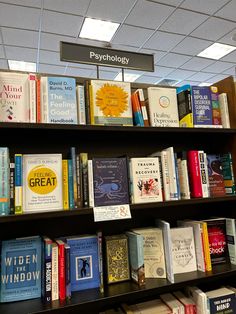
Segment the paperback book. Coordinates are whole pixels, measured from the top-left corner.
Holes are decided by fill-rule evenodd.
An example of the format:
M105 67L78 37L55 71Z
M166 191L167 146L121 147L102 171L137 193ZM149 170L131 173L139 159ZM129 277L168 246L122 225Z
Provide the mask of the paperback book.
M210 196L215 197L220 196L224 196L226 193L224 181L223 172L220 155L218 154L207 154L208 173L209 181L210 192Z
M6 215L10 214L10 162L9 151L8 147L0 147L0 216L2 215Z

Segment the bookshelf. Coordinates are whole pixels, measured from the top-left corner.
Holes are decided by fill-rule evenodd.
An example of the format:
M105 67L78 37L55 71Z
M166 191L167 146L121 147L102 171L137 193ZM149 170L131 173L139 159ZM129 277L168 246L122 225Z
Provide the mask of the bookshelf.
M62 153L65 158L71 146L76 146L79 151L86 151L91 156L118 156L126 154L130 156L143 156L168 146L174 146L176 151L191 149L202 149L208 152L231 152L233 157L234 173L236 173L236 117L235 106L236 100L233 77L229 77L216 84L221 92L227 92L229 96L229 108L232 129L207 129L140 127L104 126L15 123L0 123L1 146L8 146L11 153ZM89 233L102 228L104 235L120 233L130 228L153 225L155 218L165 219L174 225L176 220L185 218L200 219L208 218L212 215L232 217L236 218L235 209L236 195L215 198L195 199L131 205L132 219L118 221L94 223L92 208L84 208L68 211L49 212L45 213L25 214L17 216L0 216L0 240L39 234L53 237ZM180 289L187 285L213 285L231 283L235 283L236 277L236 265L222 265L214 266L212 272L207 273L195 272L177 275L174 285L163 279L148 279L145 287L140 288L130 281L106 286L103 295L98 289L94 289L73 293L71 300L64 303L54 302L49 305L45 305L38 299L0 304L0 314L14 313L17 306L17 314L34 313L95 313L124 302L134 302L156 297L161 293ZM133 88L144 87L144 85L133 84Z

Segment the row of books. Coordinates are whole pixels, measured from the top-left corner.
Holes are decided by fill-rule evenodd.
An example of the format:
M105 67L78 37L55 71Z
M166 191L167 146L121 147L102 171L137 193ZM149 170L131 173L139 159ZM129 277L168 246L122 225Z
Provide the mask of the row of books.
M219 127L230 128L230 123L227 96L226 92L219 94L216 86L204 87L185 85L180 88L162 87L155 86L144 89L140 88L132 92L130 83L126 82L99 80L85 80L84 85L76 84L76 79L72 77L48 76L33 73L7 72L0 72L0 122L18 122L75 124L110 125L168 127Z
M231 153L217 154L207 154L202 150L192 150L184 152L175 153L173 146L154 153L147 157L90 157L88 153L78 152L76 147L70 147L67 158L63 158L61 154L16 154L11 159L8 147L0 147L0 176L1 180L0 199L0 214L2 215L49 211L54 210L70 210L89 206L93 207L145 203L194 198L223 196L227 194L235 194L235 186Z

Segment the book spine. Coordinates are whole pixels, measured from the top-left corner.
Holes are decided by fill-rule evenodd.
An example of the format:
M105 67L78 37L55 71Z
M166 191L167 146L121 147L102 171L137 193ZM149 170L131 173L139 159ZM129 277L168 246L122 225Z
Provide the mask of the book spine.
M95 124L94 111L94 107L95 105L93 101L93 88L90 83L88 86L88 92L89 96L88 94L89 100L89 106L90 120L90 124L94 125Z
M58 247L56 243L53 243L52 246L52 296L51 294L52 301L60 299L59 298L59 286L58 269Z
M178 194L177 181L177 177L175 160L174 151L173 147L170 147L166 149L167 153L168 164L169 170L170 188L170 200L178 200Z
M190 199L190 195L189 178L188 174L187 161L184 153L182 156L182 158L177 159L178 164L179 178L180 183L180 187L181 199Z
M9 150L7 147L4 147L0 148L0 215L9 215L10 213L10 167Z
M144 95L143 89L139 88L141 89L137 89L137 91L141 107L142 114L144 123L145 128L147 126L150 126L149 118L148 116L148 112L145 100Z
M162 166L163 180L164 196L164 200L167 201L171 199L170 196L170 177L168 163L168 155L166 151L161 151L161 162Z
M66 295L66 299L70 299L71 297L71 284L70 267L70 247L66 242L65 247L65 281Z
M207 177L208 169L207 169L204 155L204 151L203 150L199 150L198 152L198 156L200 171L200 175L202 191L202 198L209 197L209 186L207 181Z
M78 201L78 207L80 207L80 209L83 205L83 193L82 178L81 163L79 154L77 154L76 157L76 169L77 185Z
M220 94L219 95L219 102L221 113L222 122L222 126L225 128L230 128L230 120L229 116L228 103L227 95L226 93L222 93Z
M94 207L94 194L93 177L93 164L92 160L89 159L88 162L88 178L89 194L89 205L90 207Z
M36 75L32 73L29 73L29 121L32 123L36 123Z
M23 170L22 159L23 155L21 154L15 154L15 214L22 214L23 212Z
M74 209L74 197L73 180L73 175L72 164L72 160L70 159L68 159L68 182L69 198L69 209Z
M218 88L215 86L211 86L210 88L211 92L211 96L212 114L212 122L215 127L219 127L223 128L222 127L221 113L220 106L218 98Z
M41 82L40 77L37 76L36 79L36 121L37 123L41 123L42 122L41 119Z
M208 235L207 224L206 222L201 222L202 225L203 239L204 255L206 267L206 271L211 271L212 269L211 259L210 254L210 248Z
M223 176L224 180L225 190L226 194L231 194L229 195L235 194L235 182L233 169L232 154L230 152L220 155L220 160L221 160Z
M88 177L88 154L86 153L80 153L80 158L82 170L83 177L82 175L83 181L83 206L85 207L89 206L89 194Z
M102 231L98 231L97 233L98 241L98 252L99 264L99 268L100 284L100 292L103 293L104 291L104 282L103 265L103 251L102 246L103 248L102 239Z
M70 151L72 163L73 182L74 202L74 208L76 208L80 207L78 196L78 192L77 175L77 168L76 161L77 163L76 157L77 153L76 152L76 148L71 146Z
M52 241L49 239L43 239L43 245L42 264L42 268L43 272L42 279L42 294L43 302L45 303L49 303L51 302L52 284L52 276L51 278L52 272Z
M227 241L229 256L231 264L232 264L236 265L236 226L235 219L231 218L226 218L226 229Z
M67 159L63 159L62 162L62 168L63 186L63 209L65 210L69 210L69 194L68 177L68 161Z
M84 90L85 100L85 104L86 120L86 125L91 124L90 117L90 96L89 87L90 83L87 79L84 83Z
M191 197L196 198L202 197L203 193L202 192L202 186L200 172L200 168L198 155L198 151L197 150L187 151L187 158L189 173L190 187Z
M15 188L15 162L13 161L14 162L10 162L10 213L13 214L15 213L14 201L15 199L15 190L14 192Z
M58 246L58 272L59 290L59 299L61 300L65 300L66 296L66 292L65 275L65 256L64 243L61 242L63 241L56 241Z
M41 104L40 108L41 110L41 121L42 123L46 123L50 122L48 120L48 81L47 77L41 77L41 84L40 82L41 89L40 87L41 95Z
M134 125L137 126L144 126L144 120L142 114L141 107L139 101L138 94L134 92L134 93L131 94L131 100L133 115Z
M86 116L85 103L84 86L80 85L79 84L76 88L77 93L77 97L78 113L78 124L83 125L87 124L86 123Z

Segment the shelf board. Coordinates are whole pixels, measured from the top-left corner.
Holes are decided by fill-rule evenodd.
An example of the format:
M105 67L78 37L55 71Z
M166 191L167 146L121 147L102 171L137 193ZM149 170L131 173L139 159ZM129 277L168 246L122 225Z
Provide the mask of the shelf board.
M45 305L38 299L29 300L10 303L0 304L0 313L9 314L14 313L17 307L17 314L34 313L48 313L52 310L52 313L78 313L86 310L87 313L94 313L107 307L116 305L125 302L135 303L141 298L156 297L160 294L184 288L187 285L196 285L203 284L206 282L215 281L232 276L236 276L236 266L229 264L223 264L214 266L212 271L206 273L198 271L184 274L175 275L175 283L172 284L165 279L147 279L146 285L143 288L130 281L110 285L106 287L104 293L100 293L98 289L92 289L84 291L72 293L72 297L70 301L66 301L62 303L56 301L49 305Z

